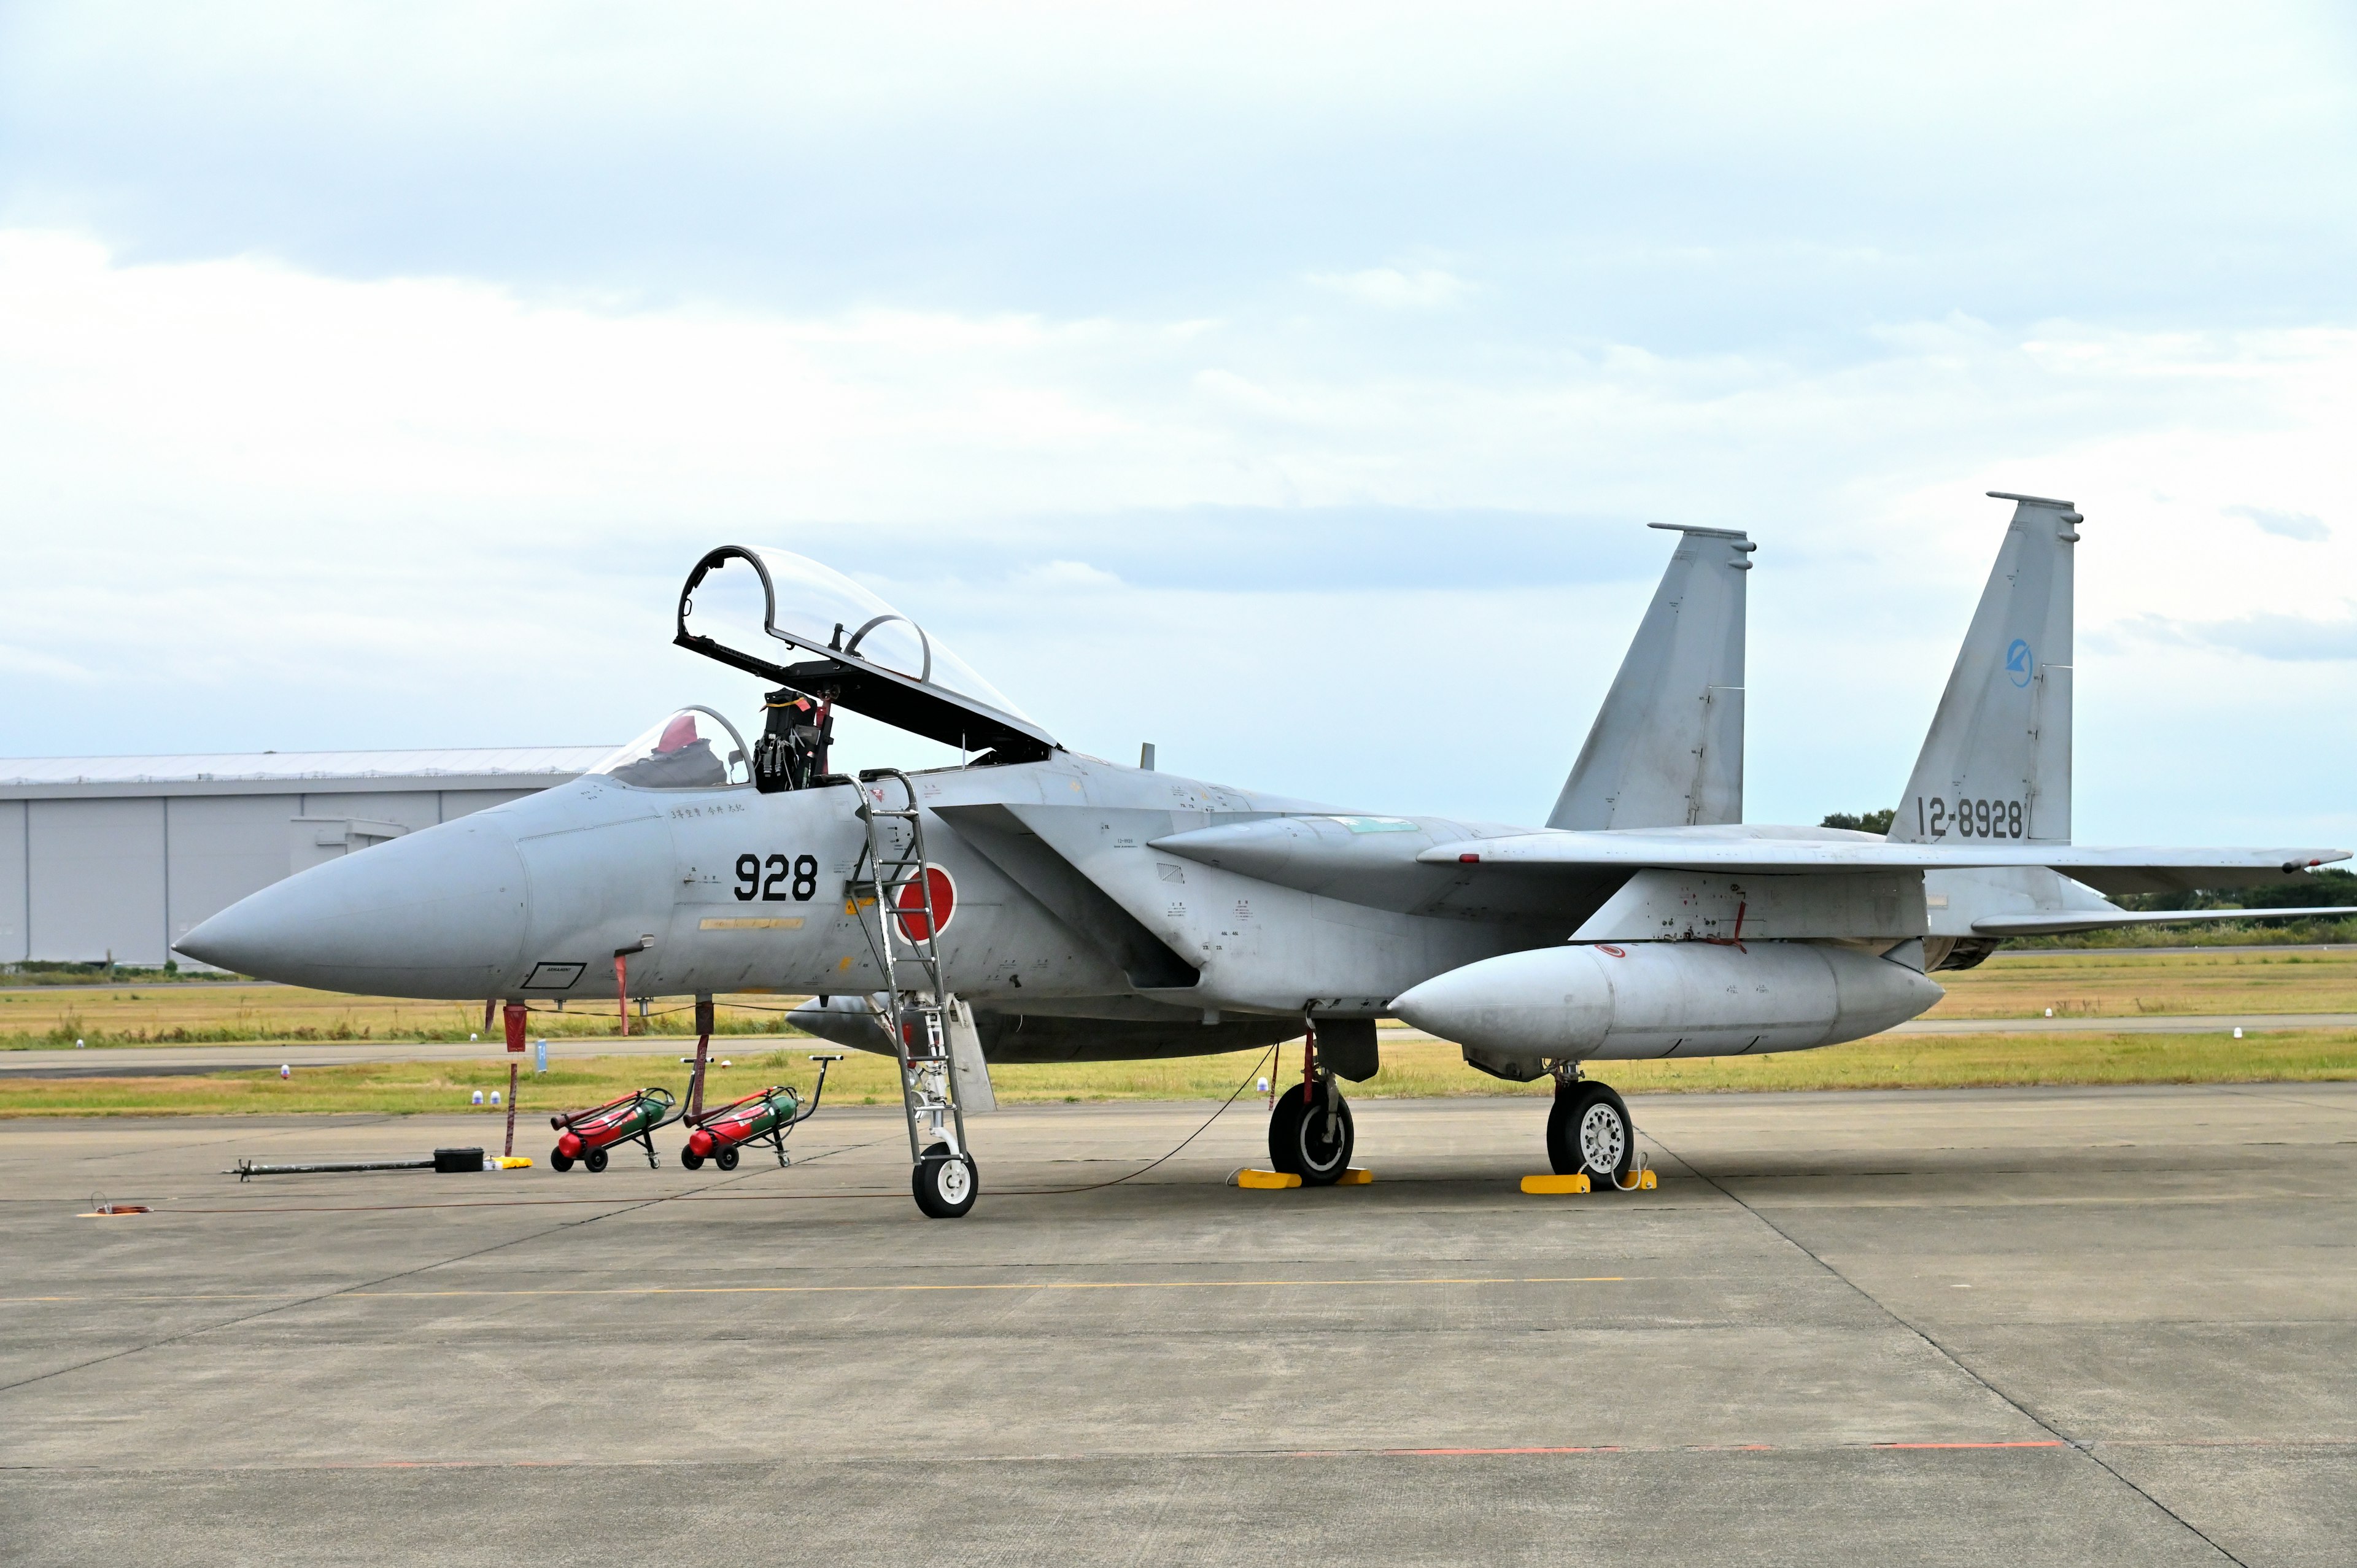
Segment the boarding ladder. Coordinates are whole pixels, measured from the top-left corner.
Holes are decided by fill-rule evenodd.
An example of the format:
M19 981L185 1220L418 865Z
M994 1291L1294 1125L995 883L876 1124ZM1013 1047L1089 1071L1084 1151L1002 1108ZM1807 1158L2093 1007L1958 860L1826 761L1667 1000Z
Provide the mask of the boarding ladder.
M860 771L861 802L857 812L866 826L866 847L845 888L846 899L857 912L884 981L881 1021L892 1036L899 1062L912 1159L921 1162L929 1151L944 1144L952 1156L967 1155L963 1112L956 1092L949 1035L953 1000L947 990L936 940L939 929L921 817L913 784L899 768L877 768ZM889 807L888 790L897 785L902 806Z

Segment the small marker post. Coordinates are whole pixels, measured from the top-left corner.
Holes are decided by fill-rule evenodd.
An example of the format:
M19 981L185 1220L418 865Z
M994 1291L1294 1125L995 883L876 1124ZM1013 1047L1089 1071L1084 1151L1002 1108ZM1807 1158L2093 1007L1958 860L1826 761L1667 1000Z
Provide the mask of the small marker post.
M503 1157L513 1156L519 1058L525 1048L525 1026L528 1015L526 1004L510 1000L503 1010L507 1050L510 1056L510 1084L508 1091L505 1139Z
M714 1002L710 993L696 995L694 1005L695 1026L699 1033L684 1120L692 1125L698 1123L702 1117L705 1083L708 1064L709 1041L715 1027Z

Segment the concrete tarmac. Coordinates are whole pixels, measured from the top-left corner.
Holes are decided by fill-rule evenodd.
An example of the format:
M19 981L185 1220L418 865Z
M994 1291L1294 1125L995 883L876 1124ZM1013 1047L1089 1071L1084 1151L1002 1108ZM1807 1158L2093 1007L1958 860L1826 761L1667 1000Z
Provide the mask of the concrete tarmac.
M1021 1563L2348 1564L2357 1531L2357 1084L1648 1097L1633 1102L1662 1184L1645 1194L1531 1198L1514 1184L1542 1161L1534 1101L1366 1101L1356 1112L1366 1187L1259 1193L1224 1185L1265 1151L1258 1105L1243 1101L1165 1165L1105 1188L1194 1132L1213 1108L1198 1104L1024 1107L975 1122L985 1193L966 1220L926 1222L909 1201L905 1134L888 1109L829 1110L794 1135L798 1164L692 1173L626 1155L608 1173L225 1177L234 1158L400 1157L485 1134L481 1118L5 1122L0 1135L0 1562L52 1563ZM155 1213L81 1219L94 1189Z

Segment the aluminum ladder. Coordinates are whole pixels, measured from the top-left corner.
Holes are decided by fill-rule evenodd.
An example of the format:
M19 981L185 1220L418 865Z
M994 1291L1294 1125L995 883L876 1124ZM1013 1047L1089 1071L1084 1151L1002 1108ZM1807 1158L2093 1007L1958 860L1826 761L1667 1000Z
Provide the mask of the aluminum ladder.
M845 891L861 921L884 981L882 1021L896 1043L912 1160L920 1162L935 1148L970 1159L949 1038L952 1006L935 940L939 929L920 813L911 780L899 768L874 768L858 773L866 847ZM886 805L886 786L897 783L904 804L897 808ZM904 908L900 900L911 887L918 897Z

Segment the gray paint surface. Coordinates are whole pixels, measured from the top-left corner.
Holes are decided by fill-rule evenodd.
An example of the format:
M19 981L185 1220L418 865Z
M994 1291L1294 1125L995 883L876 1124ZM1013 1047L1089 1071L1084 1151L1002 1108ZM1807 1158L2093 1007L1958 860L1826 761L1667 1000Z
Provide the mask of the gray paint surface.
M2342 1564L2357 1530L2357 1277L2338 1263L2357 1242L2357 1086L1661 1097L1635 1101L1663 1184L1641 1197L1526 1198L1513 1182L1536 1162L1542 1097L1362 1104L1372 1187L1259 1194L1222 1185L1261 1140L1258 1118L1232 1113L1135 1185L1047 1197L1133 1169L1196 1130L1208 1105L1009 1108L979 1134L993 1200L914 1252L897 1122L880 1110L820 1113L792 1169L481 1176L299 1177L245 1188L216 1174L234 1157L389 1156L491 1138L490 1118L0 1124L0 1218L13 1299L0 1323L0 1517L12 1559L47 1563L672 1562L1501 1563L2084 1564ZM76 1219L93 1187L159 1208L142 1219Z
M1677 529L1678 545L1545 825L1553 829L1596 830L1720 824L1742 822L1747 575L1754 545L1740 532L1693 527Z

